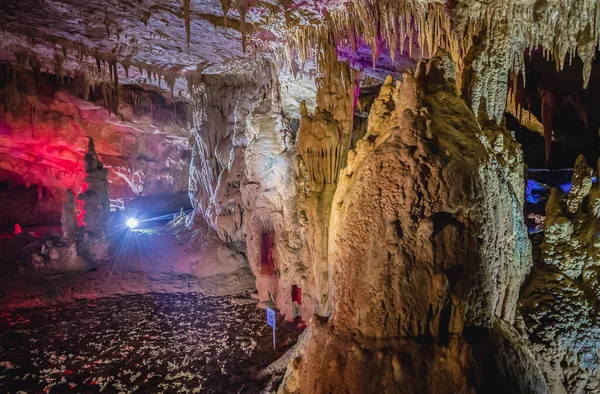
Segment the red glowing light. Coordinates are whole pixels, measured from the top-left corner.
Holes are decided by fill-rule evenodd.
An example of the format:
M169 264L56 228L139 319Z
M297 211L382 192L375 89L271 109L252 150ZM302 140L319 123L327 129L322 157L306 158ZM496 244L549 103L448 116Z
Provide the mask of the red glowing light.
M86 224L84 220L85 214L84 205L85 201L78 199L76 201L77 207L79 212L77 216L78 226L81 227L85 226Z
M81 193L85 193L89 187L88 183L84 181L82 182Z

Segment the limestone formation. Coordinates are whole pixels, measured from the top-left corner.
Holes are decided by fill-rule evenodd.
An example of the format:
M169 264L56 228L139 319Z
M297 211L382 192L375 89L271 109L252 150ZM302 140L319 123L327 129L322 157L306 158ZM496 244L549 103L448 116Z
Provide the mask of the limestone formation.
M78 235L78 226L76 214L76 201L72 191L68 188L66 202L63 206L62 210L61 221L62 233L59 239L57 236L54 240L48 239L41 243L41 250L31 256L31 262L34 269L58 271L78 271L88 268L88 262L79 254L77 241ZM107 256L96 256L95 262L105 260ZM83 253L87 256L91 255Z
M62 231L62 239L66 242L74 240L76 238L77 224L77 220L75 212L76 207L75 198L71 189L67 189L67 200L63 207L61 219Z
M492 328L496 320L515 322L519 289L530 269L530 250L521 213L523 185L511 182L508 169L522 168L521 157L509 134L500 129L482 131L471 112L457 95L452 80L446 80L447 61L437 58L420 66L416 76L406 72L394 88L389 77L371 111L367 135L349 155L333 200L328 239L330 254L329 280L333 301L329 314L312 317L312 331L303 356L293 361L280 393L373 392L469 392L478 385L465 378L478 367L469 361L473 345L468 342L467 330Z
M592 184L592 171L586 164L584 156L580 156L575 163L571 189L567 195L554 188L546 207L546 217L543 241L541 245L541 262L521 297L525 325L534 347L538 363L543 367L546 378L553 388L553 392L580 393L594 393L600 389L597 373L600 363L598 344L600 337L600 323L598 319L597 306L600 295L600 244L598 240L598 218L597 209L600 190L597 182Z
M110 217L110 205L108 185L108 170L104 168L96 153L93 139L89 137L88 151L85 156L86 186L85 191L78 196L78 201L82 202L80 206L80 223L84 228L85 233L79 245L79 249L83 256L87 257L91 262L105 262L108 258L108 228Z
M330 291L329 276L329 258L328 241L331 204L338 182L340 171L346 164L347 155L353 138L353 116L358 88L357 73L349 67L348 62L338 62L334 47L329 46L324 48L320 58L321 77L317 82L317 105L312 116L307 111L306 104L302 104L300 109L301 117L298 133L298 148L302 158L301 172L304 180L298 196L298 208L302 216L307 218L302 227L307 252L306 263L310 272L310 282L309 292L315 299L320 310L328 307Z
M592 71L600 34L600 0L483 0L219 1L164 0L160 2L4 0L0 8L0 201L0 227L62 223L62 237L42 237L28 253L36 269L80 270L109 260L110 208L140 196L172 201L174 196L187 193L193 213L177 220L177 232L191 244L215 231L220 239L213 244L217 264L236 271L248 265L256 279L258 307L274 307L290 321L309 325L296 347L268 371L279 371L290 361L279 393L599 393L600 187L582 154L575 163L570 192L552 191L547 203L543 238L534 262L524 220L526 165L518 133L529 127L546 168L564 153L557 149L565 129L585 142L585 156L598 155L597 79ZM577 78L570 74L556 84L546 67L560 71L575 63ZM541 209L528 215L541 219ZM532 59L544 60L537 70Z
M88 151L84 158L86 176L85 180L86 184L85 190L79 195L78 199L83 201L83 225L86 231L99 235L106 231L110 215L110 202L108 190L108 170L104 168L102 163L99 159L95 150L94 140L89 137Z

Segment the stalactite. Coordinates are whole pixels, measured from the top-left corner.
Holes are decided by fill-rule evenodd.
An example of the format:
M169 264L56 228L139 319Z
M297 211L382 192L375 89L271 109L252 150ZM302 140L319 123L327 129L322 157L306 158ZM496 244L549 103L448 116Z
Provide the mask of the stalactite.
M171 97L174 98L174 93L173 95L176 78L176 74L174 73L166 73L164 77L165 82L171 93Z
M242 42L242 50L245 55L246 52L247 43L246 24L246 16L250 6L250 0L238 0L238 11L240 15L240 26Z
M539 87L538 90L542 102L541 109L542 120L544 131L545 151L546 165L548 164L550 156L553 124L552 119L553 115L554 101L553 93L551 91L547 90L542 87Z
M105 16L103 20L103 23L105 26L106 27L107 39L110 39L110 26L112 23L108 15L108 10L109 9L105 8Z
M356 97L357 76L351 71L348 62L338 62L336 49L331 46L323 47L318 57L321 69L321 77L317 79L317 106L313 116L309 115L306 105L302 103L300 108L301 118L300 127L298 131L298 146L309 175L309 188L313 191L320 191L324 186L337 183L339 170L344 166L352 136L353 116Z
M103 102L104 106L108 111L114 113L112 114L118 115L119 95L119 91L110 84L104 83L100 84L101 91L103 98Z
M16 62L19 69L23 69L25 65L29 59L30 56L28 52L23 50L15 50L13 53L16 59Z
M54 61L55 59L54 69L54 73L57 79L59 85L63 83L64 71L64 62L65 58L61 55L59 54L55 54Z
M126 78L129 79L129 69L131 65L128 61L123 61L125 62L121 62L121 64L124 70Z
M186 42L188 49L190 46L191 33L190 24L190 4L191 0L183 0L184 2L184 16L185 22L186 38Z
M229 10L231 6L231 0L220 0L222 8L224 20L224 25L226 28L228 24L228 20L227 15Z
M477 7L470 6L467 2L460 0L458 5L448 12L441 3L426 4L410 1L388 2L374 2L358 0L329 13L322 24L300 25L290 27L288 43L294 47L302 60L317 57L321 47L331 42L338 47L348 47L355 51L357 38L361 38L371 47L373 60L377 58L380 40L388 44L392 58L396 55L397 45L404 52L407 41L409 57L413 56L413 38L424 55L430 57L437 47L447 50L457 65L457 76L461 76L465 58L473 44L475 37L486 37L488 41L478 59L480 68L475 71L485 82L477 84L473 109L478 114L479 103L485 102L486 117L499 123L505 106L506 80L509 72L523 72L524 84L524 51L529 48L543 47L545 58L554 58L558 70L562 69L565 62L578 55L584 63L583 86L587 87L596 46L600 41L600 4L596 2L567 0L556 6L554 12L539 12L532 4L513 1L503 4L500 10L498 2L486 2ZM463 80L458 80L459 88Z
M41 67L41 63L36 55L33 55L29 57L29 64L33 72L35 79L37 85L37 83L40 75Z

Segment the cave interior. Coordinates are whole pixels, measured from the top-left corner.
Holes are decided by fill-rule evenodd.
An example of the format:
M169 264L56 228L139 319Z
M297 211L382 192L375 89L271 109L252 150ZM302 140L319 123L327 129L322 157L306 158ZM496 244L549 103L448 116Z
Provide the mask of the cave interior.
M159 392L296 394L451 393L593 394L600 392L600 93L600 1L338 0L135 0L4 0L0 7L0 392Z

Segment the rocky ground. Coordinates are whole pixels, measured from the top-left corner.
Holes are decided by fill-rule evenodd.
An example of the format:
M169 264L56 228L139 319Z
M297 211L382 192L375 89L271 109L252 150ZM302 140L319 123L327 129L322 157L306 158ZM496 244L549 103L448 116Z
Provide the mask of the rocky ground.
M220 297L203 296L197 293L182 294L153 294L112 297L57 306L4 312L0 316L0 392L20 393L49 392L53 393L70 392L87 393L102 392L258 393L268 383L253 379L256 372L277 359L295 342L299 332L279 318L277 351L272 351L271 328L265 325L265 311L257 308L254 300L247 295Z
M256 373L283 355L296 340L300 332L291 324L278 317L278 344L276 352L272 348L271 328L266 325L265 310L257 307L253 296L254 278L247 267L224 250L215 235L201 229L184 239L167 227L152 225L137 231L127 231L114 235L110 263L82 272L42 272L18 262L18 249L37 237L43 237L46 229L24 230L25 235L0 237L5 254L14 257L10 262L4 259L0 272L0 393L78 392L142 392L257 393L277 381L255 380Z
M26 262L20 251L37 237L45 238L45 233L54 229L50 228L23 229L23 235L15 238L5 231L6 237L0 237L0 245L6 258L0 259L0 311L26 307L31 308L117 295L156 293L201 293L205 295L225 296L254 290L254 279L246 263L230 256L214 233L206 229L197 230L195 239L182 239L174 234L167 225L148 225L141 229L133 231L114 230L112 234L111 259L108 263L83 272L76 272L36 269Z

